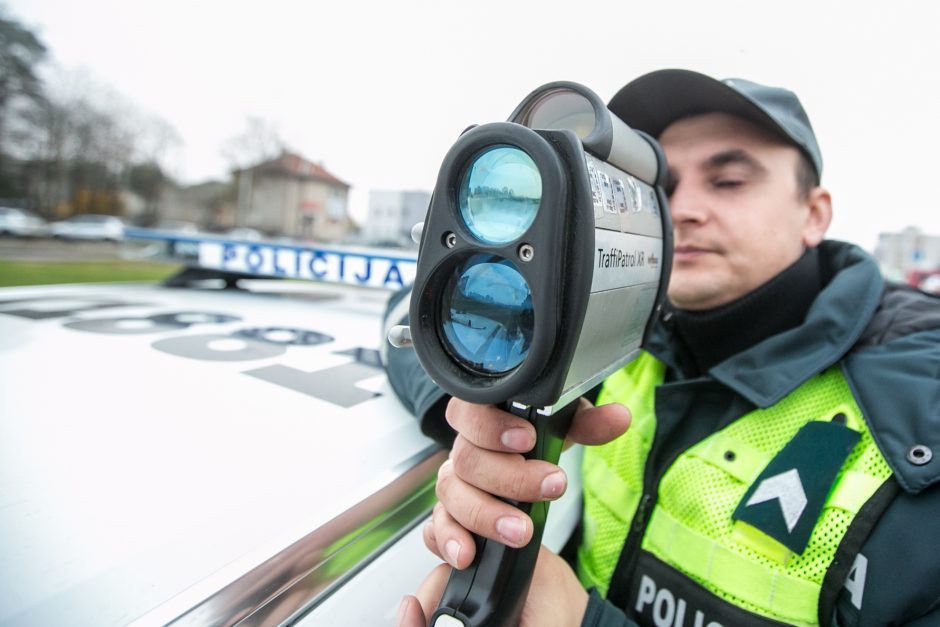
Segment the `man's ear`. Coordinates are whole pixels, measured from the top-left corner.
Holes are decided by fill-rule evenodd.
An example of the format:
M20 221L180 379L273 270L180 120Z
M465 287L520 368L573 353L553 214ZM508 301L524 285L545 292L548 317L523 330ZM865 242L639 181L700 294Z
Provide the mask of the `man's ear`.
M809 248L817 246L823 240L832 220L832 204L830 192L821 186L816 186L809 193L806 203L809 210L803 227L802 240L804 247Z

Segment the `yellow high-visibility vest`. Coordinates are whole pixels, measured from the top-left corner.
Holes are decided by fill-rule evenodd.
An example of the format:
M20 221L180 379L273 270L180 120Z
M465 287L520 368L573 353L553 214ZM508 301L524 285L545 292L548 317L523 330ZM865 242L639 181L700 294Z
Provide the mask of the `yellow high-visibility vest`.
M701 585L712 594L740 608L773 620L799 625L818 625L818 604L823 581L841 541L857 513L892 473L874 442L865 421L839 368L833 367L812 378L770 408L751 411L680 454L663 475L657 487L656 502L642 538L641 548ZM586 448L583 466L584 492L584 537L578 553L578 574L585 587L596 587L605 597L643 491L644 471L655 433L654 390L663 381L665 365L645 353L607 380L597 403L621 402L631 409L634 420L628 432L608 445ZM840 470L804 551L797 555L763 532L731 517L734 510L765 467L809 421L828 421L841 412L845 417L845 425L861 436Z

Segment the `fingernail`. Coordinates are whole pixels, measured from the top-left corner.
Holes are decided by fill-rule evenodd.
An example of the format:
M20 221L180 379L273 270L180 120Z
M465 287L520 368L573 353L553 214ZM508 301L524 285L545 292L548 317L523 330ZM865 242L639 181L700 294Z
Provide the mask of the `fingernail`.
M523 542L526 530L526 522L517 517L501 517L496 522L496 529L500 536L509 544L518 546Z
M445 543L445 550L447 554L450 565L457 569L458 566L458 560L461 547L459 543L455 540L450 540Z
M541 485L541 491L543 498L550 499L554 499L559 497L564 493L566 485L566 477L562 471L557 471L544 478Z
M531 435L527 430L520 428L513 428L506 431L501 434L501 441L503 445L512 450L523 452L530 450L533 445Z
M404 625L404 622L407 604L408 599L405 596L400 603L399 608L397 613L396 624L397 627Z

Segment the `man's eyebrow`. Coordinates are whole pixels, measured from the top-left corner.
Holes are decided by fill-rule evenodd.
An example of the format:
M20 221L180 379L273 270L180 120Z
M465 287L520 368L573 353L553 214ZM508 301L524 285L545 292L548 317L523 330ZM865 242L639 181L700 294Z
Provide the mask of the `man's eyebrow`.
M741 165L757 173L761 173L766 172L766 168L756 159L744 150L738 149L734 149L718 153L708 158L703 165L703 169L717 169L729 165Z

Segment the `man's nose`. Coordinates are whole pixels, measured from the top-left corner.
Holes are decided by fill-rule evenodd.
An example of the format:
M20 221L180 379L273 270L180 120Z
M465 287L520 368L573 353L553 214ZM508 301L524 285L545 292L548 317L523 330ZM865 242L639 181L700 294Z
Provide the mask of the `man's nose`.
M696 190L691 183L679 181L668 198L671 218L675 224L693 222L704 222L707 216L707 205L705 199Z

